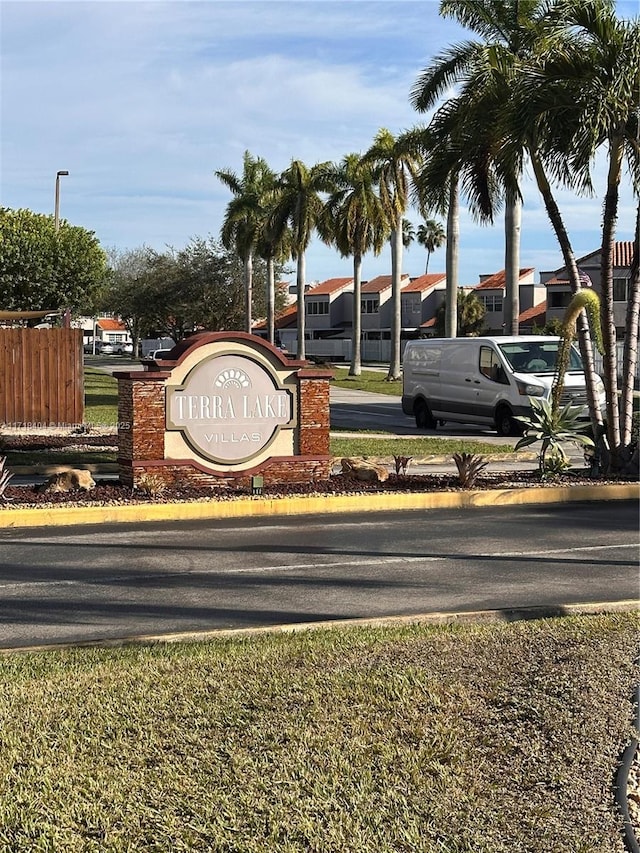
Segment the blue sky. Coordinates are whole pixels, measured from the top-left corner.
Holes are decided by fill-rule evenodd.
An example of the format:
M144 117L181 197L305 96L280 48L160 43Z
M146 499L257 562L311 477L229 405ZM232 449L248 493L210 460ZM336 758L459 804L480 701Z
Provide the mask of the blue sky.
M230 192L214 176L215 169L241 170L243 151L264 157L276 172L285 169L294 157L308 163L341 159L347 152L365 152L379 128L386 127L396 134L427 120L412 110L408 96L418 74L443 49L469 35L438 15L438 0L214 0L161 2L0 0L1 95L0 110L0 204L52 214L56 171L65 169L71 174L61 178L60 217L95 232L104 248L182 247L193 237L218 236ZM521 265L547 271L562 266L558 246L532 181L524 181ZM488 229L476 224L462 211L460 284L476 284L479 276L504 268L502 223ZM598 197L582 200L564 191L557 194L578 256L598 248L604 170L599 169ZM306 255L308 281L352 274L352 263L315 239ZM617 239L632 239L635 215L630 186L623 185ZM389 252L364 258L363 279L390 272ZM405 255L404 272L414 276L424 272L425 251L415 244ZM621 17L640 15L640 0L617 3ZM429 272L445 271L443 248L431 258ZM418 213L410 210L409 218L418 225Z

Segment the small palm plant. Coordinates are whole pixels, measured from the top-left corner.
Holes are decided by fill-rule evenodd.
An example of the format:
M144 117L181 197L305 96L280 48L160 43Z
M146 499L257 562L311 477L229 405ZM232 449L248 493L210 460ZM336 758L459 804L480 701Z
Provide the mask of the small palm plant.
M406 471L410 461L413 457L410 456L394 455L395 471L397 476L399 476L401 472L403 476L406 475Z
M529 398L533 414L529 417L522 416L517 419L524 424L525 433L515 446L515 451L541 441L539 457L539 471L542 478L553 476L569 467L569 460L562 446L567 443L585 447L593 447L593 440L584 432L589 429L589 423L578 421L582 408L569 405L556 409L547 399Z
M458 472L459 483L464 488L472 488L475 484L479 475L488 466L488 461L482 456L465 452L453 454L453 459L456 465Z
M8 499L5 494L8 485L13 475L6 467L7 458L3 456L4 457L0 457L0 500L4 501Z

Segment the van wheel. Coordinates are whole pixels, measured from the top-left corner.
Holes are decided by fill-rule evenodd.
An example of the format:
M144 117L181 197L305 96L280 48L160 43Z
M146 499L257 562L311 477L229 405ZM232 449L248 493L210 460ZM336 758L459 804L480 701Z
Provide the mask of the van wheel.
M501 436L514 436L520 433L519 423L514 418L510 409L506 407L502 407L496 412L495 421L497 433Z
M437 425L437 421L433 417L426 402L423 400L418 400L415 404L414 409L416 425L417 429L435 429Z

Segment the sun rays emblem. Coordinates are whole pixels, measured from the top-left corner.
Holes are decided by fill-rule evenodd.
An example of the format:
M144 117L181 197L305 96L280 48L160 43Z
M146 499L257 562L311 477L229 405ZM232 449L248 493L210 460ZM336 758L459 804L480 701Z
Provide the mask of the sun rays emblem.
M230 368L222 371L217 377L214 382L215 387L223 389L228 388L247 388L252 385L248 376L242 369Z

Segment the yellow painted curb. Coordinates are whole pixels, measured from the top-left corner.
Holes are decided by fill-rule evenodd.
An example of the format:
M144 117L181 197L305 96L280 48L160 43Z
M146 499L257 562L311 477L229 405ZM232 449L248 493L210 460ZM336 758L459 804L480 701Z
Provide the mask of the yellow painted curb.
M297 496L280 498L250 497L235 500L182 503L63 507L55 506L44 508L0 508L0 528L83 525L113 523L167 521L320 514L341 514L353 512L386 512L398 510L458 509L476 507L623 500L640 500L640 483L629 484L581 485L566 487L534 487L530 488L443 492Z

